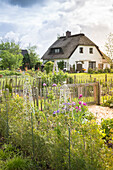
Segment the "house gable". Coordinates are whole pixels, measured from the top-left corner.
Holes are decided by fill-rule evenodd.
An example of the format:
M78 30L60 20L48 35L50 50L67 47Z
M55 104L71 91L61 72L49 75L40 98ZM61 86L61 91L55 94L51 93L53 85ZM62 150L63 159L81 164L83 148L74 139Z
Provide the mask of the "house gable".
M42 59L45 60L63 59L69 59L77 48L77 47L81 45L84 46L95 46L98 51L102 57L103 57L103 56L97 45L95 44L88 38L83 34L81 33L82 34L70 35L69 33L67 37L67 35L62 37L61 37L53 43L43 56ZM52 50L56 50L57 52L57 49L61 49L59 50L60 52L58 53L52 53Z

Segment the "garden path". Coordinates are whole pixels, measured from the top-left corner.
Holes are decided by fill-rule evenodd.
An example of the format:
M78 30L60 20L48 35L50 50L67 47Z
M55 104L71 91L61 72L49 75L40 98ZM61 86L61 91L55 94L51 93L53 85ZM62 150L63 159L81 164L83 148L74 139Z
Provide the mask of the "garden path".
M90 105L89 107L88 105L88 110L93 113L94 113L94 114L97 118L97 122L100 124L101 123L101 119L104 118L105 119L109 118L113 118L113 108L99 106L97 105Z

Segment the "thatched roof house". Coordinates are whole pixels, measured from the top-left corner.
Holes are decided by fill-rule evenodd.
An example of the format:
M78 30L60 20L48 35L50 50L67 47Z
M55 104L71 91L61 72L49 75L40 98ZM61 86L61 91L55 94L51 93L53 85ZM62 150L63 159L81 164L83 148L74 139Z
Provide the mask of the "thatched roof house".
M90 67L94 69L97 67L98 69L98 64L102 64L102 60L106 58L104 57L103 53L100 50L98 46L94 43L87 37L82 33L74 35L71 35L71 32L67 31L66 34L66 36L59 37L48 49L42 57L42 59L46 61L51 60L57 60L57 62L61 61L62 59L65 63L65 65L68 71L74 64L75 66L76 71L81 71L81 69L85 68L87 71L89 67Z

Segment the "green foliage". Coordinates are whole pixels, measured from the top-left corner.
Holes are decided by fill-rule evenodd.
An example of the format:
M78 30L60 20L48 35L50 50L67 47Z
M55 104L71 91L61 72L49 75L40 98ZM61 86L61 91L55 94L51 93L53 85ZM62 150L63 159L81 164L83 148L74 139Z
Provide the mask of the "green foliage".
M1 71L0 69L0 74L2 74L4 76L8 76L15 75L19 76L23 74L22 73L15 71L11 71L7 69L8 70L3 70Z
M94 72L95 71L91 68L89 68L88 71L89 74L93 74Z
M103 103L103 106L113 108L113 97L110 97L112 98Z
M44 71L45 69L47 74L50 73L53 69L53 67L54 63L52 61L48 61L45 65L44 67Z
M110 73L111 71L111 69L107 68L105 68L104 71L104 73Z
M31 46L29 45L27 49L28 49L28 56L25 56L28 61L29 61L30 67L31 68L35 68L35 66L39 60L39 55L37 55L36 51L37 47L35 46Z
M9 170L27 170L25 169L30 170L33 168L33 167L31 163L29 163L31 162L26 159L24 159L20 157L15 157L6 161L6 164L4 169Z
M98 69L98 73L103 73L104 72L103 69Z
M21 53L21 51L19 47L19 45L17 45L13 42L9 43L11 42L5 42L7 43L2 42L0 45L0 51L1 49L0 58L2 58L2 60L0 62L0 66L4 69L9 68L9 70L15 69L19 68L22 64L23 56Z
M23 58L23 66L24 70L27 65L28 69L30 68L30 59L29 54L25 54Z
M5 144L1 146L0 153L0 160L1 160L0 164L0 168L2 168L2 170L22 170L27 169L29 170L34 169L34 166L32 161L27 158L23 158L22 154L23 153L19 151L21 150L15 148L13 145L9 144Z
M57 62L58 66L59 69L63 70L64 68L64 61L63 60L59 62Z
M30 157L33 157L33 140L34 138L34 158L38 165L39 169L53 169L57 170L59 169L63 169L67 170L69 163L69 126L70 128L70 165L72 170L79 170L77 169L86 170L93 170L98 169L100 170L113 168L113 157L111 148L107 148L101 135L101 126L97 124L93 115L88 110L86 104L82 100L82 96L79 96L79 99L71 101L69 98L64 100L63 98L55 100L55 96L54 93L55 87L52 87L48 97L48 101L46 104L46 108L42 111L38 110L37 107L33 110L29 100L25 100L17 95L12 98L8 98L7 100L0 104L1 111L0 116L0 134L5 137L7 126L6 120L7 120L6 110L7 112L6 103L7 101L9 123L8 125L9 129L9 138L11 143L22 150L22 152ZM11 157L6 161L7 170L10 166L12 169L19 167L20 169L24 168L29 169L29 167L32 169L26 159L22 160L22 156ZM32 116L33 124L33 137L32 139L32 135L31 112L33 112ZM112 127L112 122L106 127Z

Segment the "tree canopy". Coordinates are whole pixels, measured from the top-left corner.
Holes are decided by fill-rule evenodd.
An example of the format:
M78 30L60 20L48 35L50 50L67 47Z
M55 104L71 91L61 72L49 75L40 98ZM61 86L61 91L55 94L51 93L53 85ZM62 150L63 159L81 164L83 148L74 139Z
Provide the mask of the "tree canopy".
M31 46L30 44L27 48L29 57L30 64L30 68L34 68L37 63L39 60L39 55L37 55L36 51L37 47L35 46ZM26 55L26 57L27 57L27 56Z
M23 59L23 55L21 54L21 50L19 46L19 44L15 44L15 42L4 42L2 41L0 45L0 57L2 60L0 62L0 67L1 65L2 69L6 69L9 68L10 70L19 68L22 64Z

